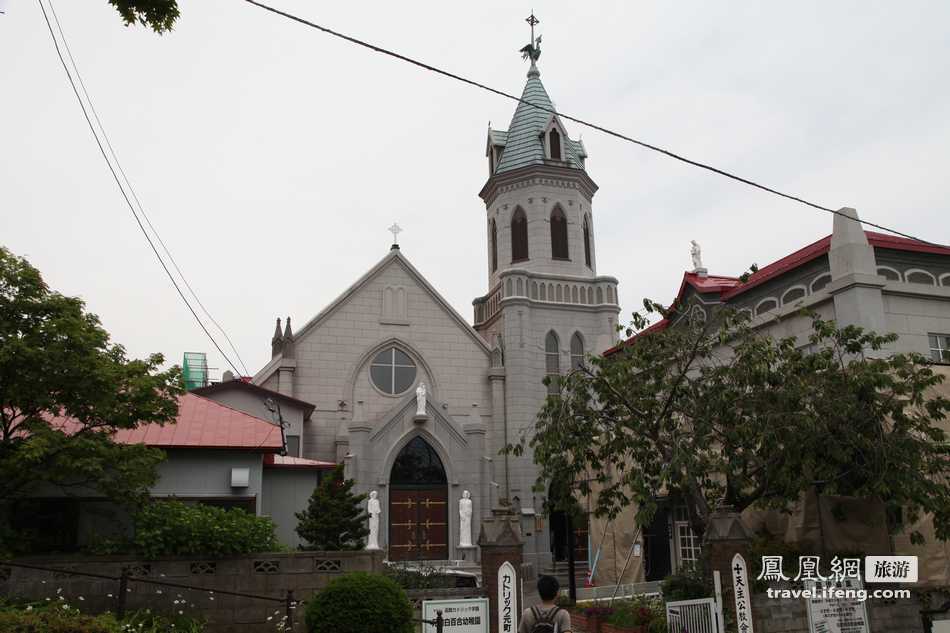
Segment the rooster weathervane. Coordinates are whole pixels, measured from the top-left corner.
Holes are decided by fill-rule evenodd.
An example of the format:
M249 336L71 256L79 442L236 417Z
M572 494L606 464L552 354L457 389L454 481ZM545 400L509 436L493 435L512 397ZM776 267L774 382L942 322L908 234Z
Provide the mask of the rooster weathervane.
M535 16L532 10L532 13L526 20L529 24L531 28L531 39L529 44L520 49L520 51L524 60L528 60L530 58L533 65L539 58L541 53L540 45L541 43L541 35L535 38L534 33L534 27L541 22Z

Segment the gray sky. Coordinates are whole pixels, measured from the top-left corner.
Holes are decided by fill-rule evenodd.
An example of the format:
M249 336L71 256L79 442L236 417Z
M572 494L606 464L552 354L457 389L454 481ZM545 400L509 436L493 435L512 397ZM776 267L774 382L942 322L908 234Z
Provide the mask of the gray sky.
M141 27L126 28L105 0L58 0L56 7L78 64L121 160L146 209L207 307L226 328L253 373L267 361L274 318L290 314L300 326L388 252L390 223L399 220L403 252L466 319L471 319L471 299L487 291L484 208L477 194L488 176L484 148L487 122L506 128L516 104L290 23L238 0L183 0L178 28L162 38ZM542 36L541 78L558 108L831 207L855 206L863 217L943 244L949 242L950 148L950 4L940 2L874 3L863 2L725 3L564 2L534 2ZM31 260L55 289L82 297L116 339L137 357L158 350L178 364L184 351L208 351L212 367L226 368L173 291L131 217L86 127L34 1L9 0L0 31L0 243ZM754 262L763 265L831 232L831 215L756 191L569 123L572 138L581 134L589 153L588 172L601 187L593 202L599 273L619 277L624 318L646 296L668 302L689 263L689 239L699 240L710 273L737 275ZM527 68L516 51L527 41L528 2L314 2L272 0L286 10L520 95Z

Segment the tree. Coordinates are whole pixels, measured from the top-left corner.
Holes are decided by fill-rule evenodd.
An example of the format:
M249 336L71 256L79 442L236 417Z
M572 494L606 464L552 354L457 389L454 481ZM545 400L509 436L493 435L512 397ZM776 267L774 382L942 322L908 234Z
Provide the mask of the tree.
M157 33L161 34L171 30L180 14L176 0L109 0L109 3L117 9L127 26L137 23L149 26Z
M304 549L328 551L359 550L363 548L365 538L369 533L366 523L368 515L362 508L362 502L367 498L366 494L356 495L351 492L355 482L351 479L344 479L343 466L339 465L314 489L306 510L295 514L298 520L297 534L309 544Z
M83 301L49 290L37 269L0 246L0 534L8 528L12 503L34 491L52 489L69 494L101 494L128 506L144 499L157 478L155 467L164 457L163 452L140 445L121 445L111 440L114 431L133 428L141 423L171 423L177 414L177 397L182 391L179 369L159 371L164 359L158 353L145 360L129 360L121 346L112 343L96 316L85 312ZM69 417L69 424L51 423Z
M938 424L950 410L950 400L926 394L944 378L933 372L925 358L916 354L885 354L884 347L896 340L896 335L876 335L851 325L843 328L814 316L806 349L793 338L777 339L755 333L743 318L724 311L711 321L680 319L675 326L645 332L646 314L636 314L628 334L641 333L612 354L597 358L561 379L559 393L548 398L533 428L508 450L518 454L529 444L540 467L539 483L566 476L580 494L595 494L597 515L613 517L633 501L638 505L637 523L650 523L658 496L669 493L683 500L697 535L703 533L711 511L722 501L740 511L751 506L786 510L814 485L825 493L883 499L890 507L901 507L912 522L923 513L932 513L938 539L950 538L950 448ZM658 311L673 320L674 312L645 300L646 313Z

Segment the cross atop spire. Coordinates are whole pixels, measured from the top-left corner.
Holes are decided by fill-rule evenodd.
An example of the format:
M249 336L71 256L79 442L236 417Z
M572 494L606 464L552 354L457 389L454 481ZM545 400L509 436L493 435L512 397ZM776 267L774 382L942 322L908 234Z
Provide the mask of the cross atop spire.
M393 243L390 250L399 250L398 239L398 234L404 230L398 225L399 224L394 222L392 226L386 229L393 234Z
M535 38L534 31L535 25L539 24L540 20L536 18L532 11L531 15L526 19L531 29L531 38L529 44L520 49L524 60L531 59L532 69L540 56L540 52L541 35Z

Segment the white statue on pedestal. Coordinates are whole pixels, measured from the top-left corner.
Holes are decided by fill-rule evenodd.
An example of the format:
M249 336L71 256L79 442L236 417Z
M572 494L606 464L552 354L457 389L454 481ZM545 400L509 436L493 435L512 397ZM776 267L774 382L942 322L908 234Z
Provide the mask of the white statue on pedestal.
M704 268L702 263L701 256L701 249L699 244L695 240L691 240L691 256L694 270L701 270Z
M378 499L378 493L372 490L367 505L367 510L369 514L369 534L365 550L376 550L380 549L378 542L379 526L379 517L381 513L380 503Z
M459 547L473 547L472 540L472 534L471 525L473 512L472 507L471 495L469 491L465 489L459 502L460 528L460 540Z
M426 403L427 391L425 383L421 383L416 390L417 409L415 414L418 416L426 416Z

